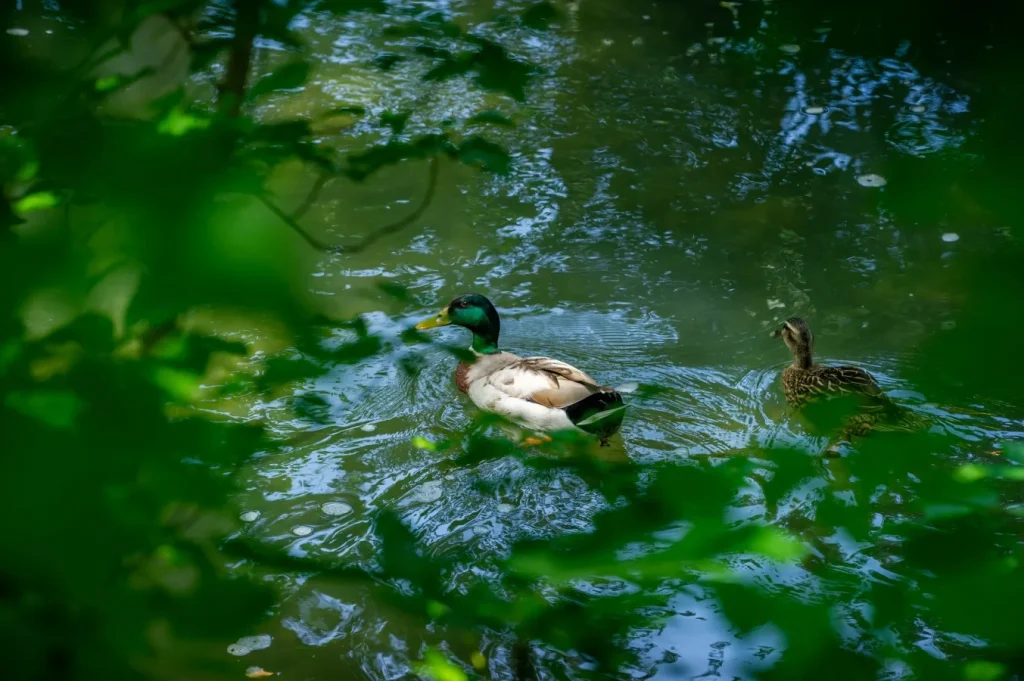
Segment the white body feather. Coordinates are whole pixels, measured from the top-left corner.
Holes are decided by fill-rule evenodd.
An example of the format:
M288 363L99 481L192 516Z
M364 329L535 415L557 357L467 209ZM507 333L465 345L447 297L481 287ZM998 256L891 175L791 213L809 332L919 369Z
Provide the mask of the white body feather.
M478 355L476 362L471 365L467 373L468 393L471 400L482 410L497 414L521 426L538 431L581 430L574 425L563 408L538 403L531 397L541 393L563 392L565 405L570 404L598 389L597 384L583 372L561 361L543 357L522 358L511 353L501 352L488 355ZM566 381L553 380L548 371L566 375ZM534 366L544 369L540 372Z

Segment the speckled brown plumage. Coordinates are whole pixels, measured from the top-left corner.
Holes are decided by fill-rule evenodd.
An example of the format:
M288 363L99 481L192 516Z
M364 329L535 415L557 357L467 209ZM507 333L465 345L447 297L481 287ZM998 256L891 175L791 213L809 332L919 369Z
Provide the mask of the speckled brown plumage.
M902 429L924 426L923 420L892 402L882 391L873 376L866 371L857 367L841 365L836 366L818 365L813 362L813 335L805 321L799 318L791 318L774 334L783 338L793 355L793 363L783 371L781 379L785 396L788 403L797 408L801 408L814 401L842 397L854 398L858 404L857 412L846 418L843 424L841 436L844 440L854 436L863 436L873 430L895 428Z
M460 362L457 367L455 373L455 380L457 388L463 393L467 393L469 388L468 374L471 366L468 362Z
M850 366L825 366L813 365L807 368L791 365L782 372L783 389L787 400L790 404L799 407L809 400L817 396L844 395L859 395L872 398L887 399L872 376L867 372L859 368Z

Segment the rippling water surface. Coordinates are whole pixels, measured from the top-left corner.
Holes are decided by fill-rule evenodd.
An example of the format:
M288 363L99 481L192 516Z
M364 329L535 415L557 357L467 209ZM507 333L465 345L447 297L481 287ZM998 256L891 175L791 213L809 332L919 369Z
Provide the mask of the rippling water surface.
M514 541L586 530L607 501L572 470L536 471L511 458L466 467L451 466L449 453L413 447L415 435L437 441L460 434L471 422L471 405L453 387L454 358L438 346L405 346L398 334L460 293L477 290L491 298L502 314L502 346L522 354L549 354L578 365L605 383L631 389L629 416L607 457L646 462L727 456L757 445L788 442L814 452L827 447L787 413L778 381L787 350L767 333L779 319L796 313L811 319L821 359L857 364L874 373L885 390L961 443L946 456L965 461L1023 429L1021 408L973 395L957 406L909 379L921 340L948 328L955 315L960 258L999 247L1001 233L966 224L903 224L879 202L887 187L863 186L863 174L886 175L894 158L955 152L971 128L971 98L921 74L902 52L868 60L831 48L826 29L790 36L775 30L768 15L760 32L720 40L721 16L695 41L688 26L700 19L657 3L569 2L558 25L547 33L506 26L472 3L431 3L457 21L473 21L540 68L525 106L494 95L465 95L464 84L424 85L411 65L384 76L366 65L387 43L368 36L365 26L314 13L300 18L320 60L306 92L267 105L263 116L361 103L373 114L418 105L409 126L423 131L491 105L516 119L516 129L497 132L516 158L510 176L496 177L446 163L437 195L419 223L359 254L323 259L308 286L335 315L362 317L386 342L386 351L358 364L338 366L299 392L325 399L329 426L294 415L292 395L255 408L294 446L254 459L243 475L238 507L261 515L242 532L272 546L340 562L370 560L375 550L371 514L382 508L397 510L432 553L459 546L469 558L449 577L454 587L491 573ZM259 664L304 679L338 678L339 669L360 668L370 679L397 679L410 670L425 635L401 614L354 587L317 577L269 574L282 588L271 646ZM738 677L771 662L783 643L770 630L739 639L702 589L688 586L674 595L669 621L636 635L635 644L659 678ZM412 210L426 183L426 168L408 163L365 185L328 185L305 221L325 239L353 238ZM891 578L887 567L839 534L822 539L845 565L870 580ZM776 522L800 521L807 505L837 474L823 462L819 477L773 513ZM750 564L745 569L777 588L821 589L810 571ZM358 123L341 134L326 130L322 142L355 149L383 133ZM755 482L732 509L737 518L767 514ZM381 280L408 286L413 302L403 304L379 292ZM299 193L313 179L300 174L281 177L281 191ZM572 674L574 662L551 653L543 668ZM468 344L466 331L447 327L435 334L447 343ZM493 675L500 679L507 657L495 642ZM341 516L322 512L327 502L344 502ZM890 495L915 493L895 483Z

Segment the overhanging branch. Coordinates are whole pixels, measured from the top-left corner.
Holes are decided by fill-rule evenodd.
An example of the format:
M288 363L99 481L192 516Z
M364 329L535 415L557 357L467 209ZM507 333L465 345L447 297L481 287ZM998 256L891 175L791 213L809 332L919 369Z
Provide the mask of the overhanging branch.
M409 215L394 223L385 226L372 233L356 244L350 246L330 245L312 236L297 222L297 218L304 214L310 207L329 177L325 175L320 176L310 193L293 215L288 215L265 195L258 195L259 200L276 216L298 234L308 245L317 250L328 253L358 253L365 250L383 237L394 234L407 227L420 218L433 200L436 189L439 172L439 158L435 156L429 159L429 177L426 192L419 206Z

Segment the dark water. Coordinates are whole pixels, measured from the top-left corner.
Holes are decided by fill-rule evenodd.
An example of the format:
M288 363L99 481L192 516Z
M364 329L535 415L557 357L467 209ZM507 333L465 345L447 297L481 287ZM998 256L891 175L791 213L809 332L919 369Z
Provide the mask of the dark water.
M970 205L936 218L928 208L885 201L902 187L932 180L904 174L907 158L927 162L957 154L974 127L972 96L915 66L913 43L867 57L830 44L830 23L794 27L777 20L769 3L760 22L732 24L730 6L685 10L669 3L568 2L555 29L543 33L487 21L496 7L460 2L429 3L455 21L474 23L541 68L526 105L457 84L424 85L413 66L384 75L366 65L385 45L361 24L314 13L300 18L320 60L306 92L268 104L265 117L360 103L373 114L417 104L409 129L422 131L490 106L516 119L516 130L495 132L516 158L510 176L496 177L446 163L435 200L418 224L358 255L324 259L309 282L310 293L335 315L361 315L393 348L357 365L340 366L304 389L327 400L331 426L296 417L289 394L245 403L296 446L255 459L241 474L240 511L260 511L243 534L294 554L341 562L370 560L376 548L370 518L378 509L397 509L431 553L460 549L467 558L449 578L454 589L491 574L516 540L585 531L608 502L573 471L536 471L511 458L459 469L445 464L450 455L413 446L416 435L435 441L458 435L471 423L471 411L450 380L455 361L440 348L412 350L397 341L399 332L461 293L474 290L490 297L502 313L502 345L518 353L554 355L627 392L631 411L608 457L647 462L721 457L785 442L816 454L828 445L786 412L777 378L788 354L768 333L779 320L796 313L810 319L821 360L851 363L872 371L884 389L955 442L941 457L956 464L982 457L1002 439L1024 434L1024 406L963 386L959 376L919 372L921 344L959 328L966 266L1012 241L1007 225L969 219ZM373 680L399 678L411 670L428 635L408 618L355 586L315 577L270 573L282 594L264 629L274 644L239 661L305 679L328 679L358 667ZM654 629L636 632L633 643L658 678L743 677L776 661L785 643L769 629L738 638L703 587L689 585L671 597L676 614ZM425 187L426 168L407 163L366 185L328 186L306 221L327 240L368 231L411 209ZM867 581L895 579L893 568L844 534L821 529L837 561ZM752 562L743 568L767 585L816 593L823 588L811 570ZM822 462L819 476L772 514L776 522L796 521L842 473ZM381 134L358 123L340 132L324 130L323 141L355 149ZM737 519L767 517L760 490L754 482L730 511ZM574 659L549 651L541 666L545 674L573 674ZM495 640L489 653L493 678L508 678L507 651ZM408 286L415 303L398 303L378 291L381 280ZM298 191L311 178L284 173L280 192ZM937 182L922 191L956 202L954 187ZM939 634L925 632L917 645L940 656ZM326 502L344 502L352 512L330 517L320 510ZM443 340L469 344L464 331L440 330ZM879 498L916 493L897 482ZM399 362L411 356L417 369L409 375Z

